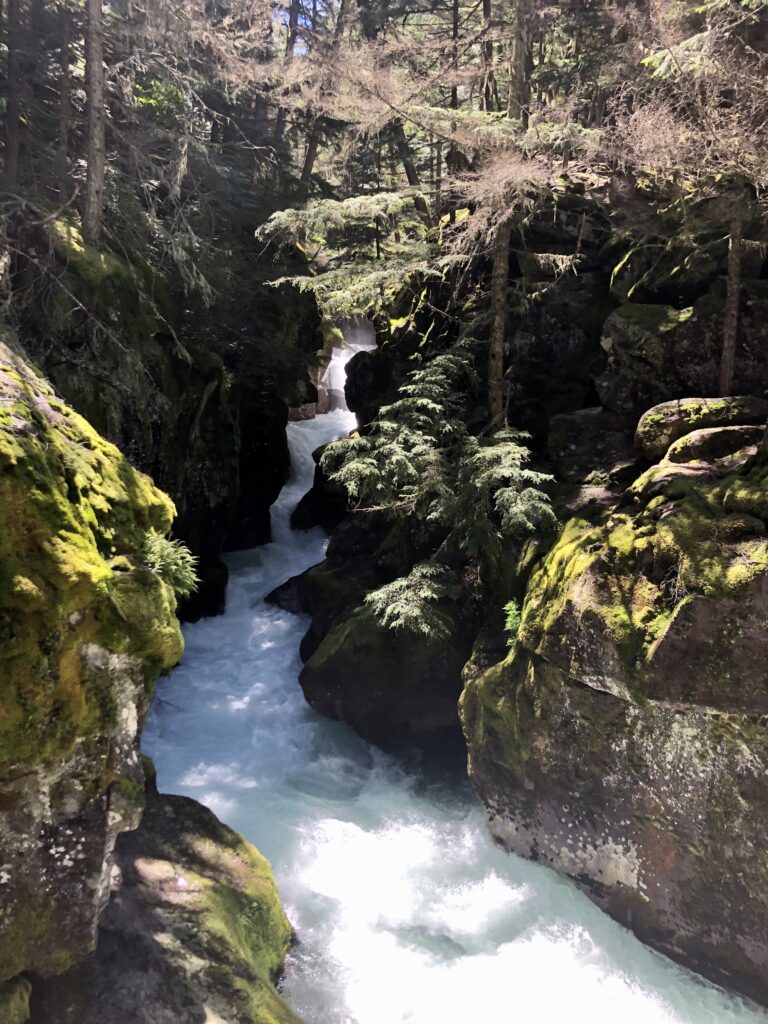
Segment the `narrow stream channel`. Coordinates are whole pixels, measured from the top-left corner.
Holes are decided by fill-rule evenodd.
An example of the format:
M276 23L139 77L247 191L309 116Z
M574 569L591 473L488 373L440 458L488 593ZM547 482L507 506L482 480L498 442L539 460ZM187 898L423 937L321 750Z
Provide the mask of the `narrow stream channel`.
M273 542L232 557L227 614L186 628L187 650L182 664L159 687L143 747L156 761L161 791L193 795L258 846L272 862L286 908L301 941L289 960L283 993L308 1024L470 1024L482 1021L553 1024L767 1024L768 1015L706 984L644 946L600 912L568 882L546 869L499 851L487 836L483 813L468 788L423 779L360 740L349 728L322 718L306 705L297 681L300 665L298 646L308 622L263 601L277 584L322 560L326 539L319 529L306 534L290 531L289 514L312 482L312 449L350 429L354 417L339 411L288 427L294 471L273 510Z

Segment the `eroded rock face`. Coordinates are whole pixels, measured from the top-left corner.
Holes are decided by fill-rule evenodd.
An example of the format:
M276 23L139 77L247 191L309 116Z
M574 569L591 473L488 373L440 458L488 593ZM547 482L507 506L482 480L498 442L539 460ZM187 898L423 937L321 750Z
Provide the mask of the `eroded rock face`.
M156 677L178 661L183 648L172 589L136 557L147 531L167 532L175 514L172 502L57 397L27 364L21 351L11 343L0 343L0 727L0 982L27 970L43 976L59 973L91 951L99 916L107 897L111 857L117 833L138 825L143 797L143 776L137 753L138 733Z
M53 251L52 271L63 283L49 301L37 303L30 312L25 337L28 350L64 399L174 499L177 511L174 534L186 542L199 560L200 588L181 608L182 617L192 620L224 611L227 571L221 553L269 540L269 508L289 474L289 458L286 437L287 408L275 381L276 371L264 363L262 331L272 331L271 344L285 343L279 364L287 378L303 328L311 342L313 331L304 300L293 298L288 301L264 299L258 323L244 328L250 309L236 310L220 337L202 334L205 323L182 324L184 305L165 276L140 263L129 264L117 253L86 248L76 225L62 219L52 223L39 251Z
M768 1003L768 862L762 852L768 839L768 632L768 545L765 520L768 495L768 468L752 459L734 468L721 465L729 447L740 449L756 428L735 426L695 432L676 442L679 453L716 455L715 461L654 466L610 509L591 509L570 520L528 585L516 651L482 673L469 673L461 704L471 776L488 809L492 831L510 851L541 860L575 879L613 916L633 929L643 940L723 984Z
M768 997L768 866L763 852L768 838L765 809L768 798L768 731L751 715L717 713L705 706L677 705L665 700L639 704L595 690L521 649L516 656L488 672L466 690L461 706L470 747L470 772L488 810L491 830L508 850L541 861L572 877L609 913L651 945L718 982L766 1002Z
M601 344L607 356L606 370L595 380L602 406L617 412L639 415L652 406L694 394L714 397L718 395L720 358L722 346L722 313L725 295L723 282L719 282L692 306L682 309L666 305L627 303L611 314L603 326ZM736 394L762 391L768 384L768 365L766 361L768 294L763 281L750 281L744 283L740 328L740 340L736 357L735 384Z
M97 949L86 961L65 974L34 986L31 1024L103 1024L106 1013L111 1024L178 1024L182 1021L215 1021L221 1024L300 1024L273 986L291 941L291 928L282 909L270 866L257 850L221 822L205 807L185 797L159 796L151 785L140 829L120 837L116 851L110 902L102 917Z

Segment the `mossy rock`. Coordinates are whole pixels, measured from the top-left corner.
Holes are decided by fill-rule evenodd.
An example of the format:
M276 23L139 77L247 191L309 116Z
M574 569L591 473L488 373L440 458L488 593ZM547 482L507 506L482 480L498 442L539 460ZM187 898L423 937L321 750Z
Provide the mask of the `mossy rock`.
M576 680L626 699L669 699L762 713L768 712L768 639L763 624L768 616L768 544L764 519L768 492L768 467L758 466L743 474L712 475L704 464L703 472L654 476L659 491L647 485L651 470L630 490L638 505L600 514L596 519L572 519L531 580L524 603L519 642Z
M718 397L723 338L723 313L726 297L726 281L718 278L710 289L691 306L681 309L668 305L644 303L627 303L611 314L603 326L601 345L606 354L605 368L595 381L602 406L613 411L639 416L652 406L694 395ZM736 352L733 389L735 395L761 394L768 384L768 369L764 355L768 341L768 297L761 287L765 282L746 282L742 290L739 345Z
M476 617L470 608L457 604L445 610L454 619L450 640L440 640L407 631L392 631L380 624L371 610L364 606L338 617L309 658L300 675L300 682L308 702L323 714L347 722L369 741L386 746L402 741L432 737L439 733L454 734L458 731L456 706L461 689L461 671L471 651L472 627Z
M646 411L639 421L635 436L636 448L649 460L656 461L664 457L672 443L690 433L704 428L765 423L768 419L768 403L764 399L747 396L721 398L685 398L657 405Z
M14 350L0 342L0 507L0 698L0 763L52 763L69 756L80 738L108 733L114 724L107 683L87 679L80 650L84 644L95 644L140 661L148 690L160 672L178 662L182 648L173 593L164 580L140 567L135 559L148 530L166 533L174 518L174 505L146 476L135 471L116 448L102 439L83 418L64 405Z
M101 923L97 950L86 962L61 977L36 985L36 1024L102 1024L106 1006L111 1024L127 1024L134 1020L138 1003L147 1019L214 1020L222 1024L300 1024L275 987L293 934L283 909L269 863L252 845L219 821L207 808L185 797L160 796L150 784L145 813L139 830L121 837L115 854L120 877Z
M0 342L0 776L0 862L3 866L3 897L0 909L0 981L29 970L43 976L63 971L92 949L116 833L137 826L143 800L141 770L137 754L138 733L156 678L179 660L183 647L172 587L140 563L139 551L148 531L167 532L175 514L172 502L54 393L11 340Z
M0 1020L5 1024L25 1024L29 1019L29 1002L31 991L31 983L25 979L18 978L0 985Z
M461 714L468 746L470 775L487 809L491 830L498 842L513 853L540 861L574 879L599 905L647 943L716 981L768 1004L768 868L765 805L768 794L768 733L764 722L747 715L670 702L645 701L637 703L580 684L558 668L523 649L469 681L461 700Z

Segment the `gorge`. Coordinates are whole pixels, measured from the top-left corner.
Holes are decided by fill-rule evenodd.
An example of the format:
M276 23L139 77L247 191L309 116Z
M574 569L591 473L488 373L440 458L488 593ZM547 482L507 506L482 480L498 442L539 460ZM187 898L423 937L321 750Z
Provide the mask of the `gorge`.
M754 1024L768 1019L768 49L767 0L24 0L6 0L0 21L0 1024L450 1024L478 1019L670 1024Z

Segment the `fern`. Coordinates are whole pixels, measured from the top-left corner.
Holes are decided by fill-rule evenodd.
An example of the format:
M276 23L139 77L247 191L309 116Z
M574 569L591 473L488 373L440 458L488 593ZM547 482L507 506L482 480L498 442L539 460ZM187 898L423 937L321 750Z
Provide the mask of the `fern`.
M139 558L143 565L152 571L170 585L178 598L187 598L196 591L199 584L197 572L197 558L192 554L184 543L178 540L172 540L153 532L148 532L145 537L139 552Z
M487 439L470 434L463 416L464 397L474 383L471 342L464 342L437 356L411 374L397 401L381 409L368 434L330 445L323 456L323 469L336 481L342 484L357 505L383 509L395 518L415 516L448 528L468 553L487 559L498 557L504 536L520 537L555 524L555 517L544 487L551 478L530 468L526 434L508 428Z
M521 611L519 603L513 599L504 606L505 620L505 630L507 634L507 648L514 649L517 645L521 621Z
M451 636L452 620L440 607L440 603L459 598L461 590L456 574L444 566L426 562L417 564L406 577L400 578L368 594L365 603L384 627L394 631L406 631L424 636L433 640L446 639Z

